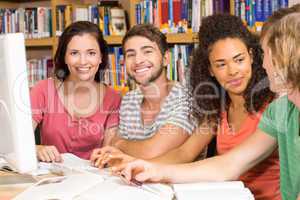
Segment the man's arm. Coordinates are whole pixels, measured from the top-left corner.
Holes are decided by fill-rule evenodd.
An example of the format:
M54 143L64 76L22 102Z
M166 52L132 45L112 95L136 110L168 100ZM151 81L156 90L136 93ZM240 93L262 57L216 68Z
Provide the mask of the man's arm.
M163 182L176 183L182 183L204 181L219 181L236 180L242 174L269 156L276 149L277 145L276 139L269 135L258 129L253 135L241 144L228 152L222 155L196 162L186 164L172 165L166 165L148 162L141 160L134 161L130 163L113 168L114 172L122 171L128 181L134 178L139 181ZM137 171L139 173L132 173Z
M273 137L265 133L258 128L255 133L242 143L225 154L189 164L184 164L170 167L170 168L167 172L167 177L170 178L168 181L173 182L184 182L207 181L217 181L236 180L239 176L259 163L265 159L270 156L277 146L277 140ZM172 173L177 172L174 174Z
M160 156L154 158L149 161L155 162L172 164L183 163L193 162L200 154L200 153L204 151L207 146L214 136L212 133L205 131L201 130L201 127L198 127L193 133L183 144L176 148L171 150L164 154Z
M146 159L150 159L158 156L163 154L172 149L177 147L187 140L189 134L183 128L176 126L172 124L165 124L156 132L154 136L148 139L142 140L128 140L119 138L113 140L113 145L118 148L125 153L138 158Z
M119 137L117 135L118 129L117 125L116 127L112 127L108 129L105 130L104 135L103 145L101 146L108 146L112 144L112 143L115 139L115 138Z

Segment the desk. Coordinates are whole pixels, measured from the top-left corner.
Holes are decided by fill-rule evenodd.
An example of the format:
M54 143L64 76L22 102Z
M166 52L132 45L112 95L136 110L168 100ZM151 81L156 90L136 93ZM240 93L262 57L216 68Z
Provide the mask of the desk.
M10 200L12 199L22 192L27 188L34 184L35 183L28 183L26 184L18 184L4 185L0 185L0 200ZM6 176L14 176L18 175L18 174L10 172L4 172L0 171L0 178L2 178ZM44 176L34 177L37 181L42 179L43 178L54 176L55 175L48 175Z
M3 200L7 200L11 199L17 195L18 194L25 190L28 186L29 185L23 185L13 186L15 185L7 186L1 186L0 184L0 199ZM6 176L16 175L14 173L2 172L0 172L0 178Z
M124 195L126 200L135 200L157 199L156 195L146 190L136 187L130 186L124 183L117 177L111 177L111 179L102 180L97 176L86 173L87 174L75 174L66 179L65 184L71 179L74 184L74 188L76 188L75 193L83 188L82 192L78 193L74 199L78 200L87 199L98 199L98 197L105 199L115 200L124 199ZM27 188L33 184L28 184L26 185L21 185L21 187L9 186L0 186L0 200L7 200L12 199L18 195ZM171 188L166 186L159 186L164 190L169 192L170 197L166 199L171 199L173 196ZM80 179L87 179L92 185L86 184L82 185L82 181L73 182ZM45 193L41 193L41 190L39 191L35 199L40 200L40 197ZM30 199L28 192L23 195L23 199ZM59 191L59 195L65 195L60 191ZM7 175L2 173L1 178ZM66 193L66 195L74 195L70 193L71 194ZM76 176L78 175L84 175L82 176ZM58 190L62 190L61 187ZM66 188L72 188L71 186ZM90 187L85 189L84 187ZM50 189L51 185L48 186ZM51 191L51 189L46 191Z
M204 200L215 199L220 199L220 196L225 197L221 199L227 200L233 199L239 199L236 197L244 197L241 199L245 199L247 195L247 200L255 200L251 193L248 189L244 188L243 184L238 182L227 183L221 182L206 182L208 183L203 183L187 184L177 187L176 198L174 195L173 200L180 199L184 199L197 200L201 196ZM120 193L123 200L124 198L124 193L127 193L126 198L131 200L136 199L140 200L143 199L151 199L146 197L154 195L138 188L133 190L128 188L130 186L120 186L124 184L122 184L107 180L100 183L95 183L96 189L92 185L91 190L92 191L84 189L85 193L80 194L79 198L74 198L78 200L82 197L85 199L90 199L90 192L92 192L92 197L98 197L92 199L97 199L101 196L104 199L109 199L120 200ZM27 188L34 184L30 183L25 185L21 185L1 186L0 184L0 200L11 200ZM14 173L6 173L0 172L0 178L6 176L17 175ZM35 177L34 178L38 180L55 176L50 174L50 175ZM176 193L176 184L173 186ZM82 181L79 181L76 183L82 183ZM73 178L72 183L75 182ZM171 199L173 195L169 198L167 199ZM226 184L226 186L220 186ZM231 188L227 187L231 185ZM197 189L199 186L200 190ZM76 188L78 189L78 184ZM191 187L196 189L191 189ZM26 196L26 200L28 199ZM206 189L204 187L205 185Z

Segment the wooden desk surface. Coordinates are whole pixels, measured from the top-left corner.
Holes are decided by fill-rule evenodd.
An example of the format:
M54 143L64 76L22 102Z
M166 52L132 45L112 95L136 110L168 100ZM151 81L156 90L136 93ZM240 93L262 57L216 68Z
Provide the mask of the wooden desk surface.
M0 200L10 200L12 199L22 192L27 188L33 185L35 183L27 183L25 184L18 184L4 185L0 185ZM18 175L18 174L10 172L4 172L0 171L0 179L6 176L14 176ZM46 176L32 177L37 180L37 181L42 179L43 178L50 177L54 175L44 175ZM21 176L23 175L19 174Z
M0 199L3 200L9 200L13 198L18 194L25 190L28 186L24 185L6 185L4 186L0 185ZM16 175L15 173L3 172L0 171L0 178L3 178L5 176L9 176Z

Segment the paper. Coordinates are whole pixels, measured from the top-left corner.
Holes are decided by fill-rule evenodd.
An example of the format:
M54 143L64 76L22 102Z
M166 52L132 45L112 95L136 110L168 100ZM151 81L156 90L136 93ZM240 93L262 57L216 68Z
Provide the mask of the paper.
M245 188L243 183L240 181L229 181L227 182L204 182L185 184L174 184L173 187L175 194L177 200L198 200L200 196L202 200L207 200L220 200L218 199L227 200L254 200L254 196L252 194L249 189Z
M37 170L32 172L31 175L36 176L48 174L55 174L68 175L80 172L91 172L95 173L100 170L99 169L92 166L91 165L89 160L85 160L80 158L73 154L69 153L63 153L65 154L61 154L63 161L62 163L55 163L39 162Z
M222 188L225 189L244 188L244 186L243 182L239 181L228 181L226 182L199 182L195 183L177 184L173 184L173 187L175 191L182 191L192 190L209 189L218 189Z
M94 200L98 199L105 200L121 200L119 199L126 200L173 200L173 191L171 187L167 185L161 184L146 184L147 186L158 192L155 194L134 186L130 186L123 182L120 178L116 177L112 177L96 185L80 195L80 196L74 200ZM158 196L157 193L161 193Z
M250 191L248 189L244 188L245 189L212 189L193 191L183 192L179 192L175 194L177 200L199 200L200 197L201 199L202 200L249 200L254 200L254 198Z
M44 179L40 181L17 196L14 200L47 200L51 199L64 200L69 200L73 199L80 194L99 183L104 181L101 177L96 175L88 174L82 173L84 174L78 174L67 176L61 176Z
M94 168L91 164L89 160L82 159L73 154L69 153L63 153L65 154L61 154L63 161L62 163L57 163L60 164L61 164L66 167L70 169L80 170L91 169L89 168Z

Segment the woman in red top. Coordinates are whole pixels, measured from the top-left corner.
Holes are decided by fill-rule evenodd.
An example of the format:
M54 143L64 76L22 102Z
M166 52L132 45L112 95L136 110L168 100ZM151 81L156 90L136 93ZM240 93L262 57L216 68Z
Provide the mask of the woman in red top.
M88 22L75 22L65 29L59 39L58 47L55 56L55 61L54 78L41 81L31 90L31 101L33 114L34 128L39 124L41 125L41 145L37 145L37 153L39 160L49 162L54 161L58 162L61 161L60 153L72 153L84 159L89 159L92 150L103 145L109 144L111 138L117 130L119 105L121 100L120 96L104 84L100 83L104 70L108 64L108 52L106 43L100 30L95 24Z

